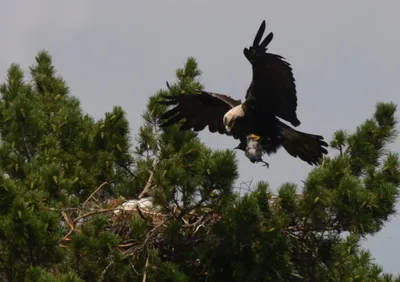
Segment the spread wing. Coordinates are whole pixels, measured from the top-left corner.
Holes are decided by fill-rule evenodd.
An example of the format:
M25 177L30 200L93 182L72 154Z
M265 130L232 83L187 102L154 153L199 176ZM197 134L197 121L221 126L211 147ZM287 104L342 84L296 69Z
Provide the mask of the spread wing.
M266 52L268 44L273 40L273 32L269 33L264 40L260 43L265 30L265 21L263 21L256 35L252 46L243 50L244 54L248 60L252 65L252 70L253 74L252 81L247 91L246 98L246 103L252 102L256 107L262 105L264 109L273 113L277 116L289 122L294 126L301 125L296 113L297 107L297 100L295 80L293 74L291 66L282 56Z
M207 125L210 132L214 133L216 132L232 136L236 139L241 137L240 131L239 127L233 129L231 133L226 132L223 120L225 113L235 106L240 105L241 101L222 94L203 91L197 94L163 95L164 100L159 102L160 104L169 105L174 105L174 107L165 112L160 118L163 121L160 126L165 127L177 124L184 120L180 127L182 131L193 129L195 131L202 131Z

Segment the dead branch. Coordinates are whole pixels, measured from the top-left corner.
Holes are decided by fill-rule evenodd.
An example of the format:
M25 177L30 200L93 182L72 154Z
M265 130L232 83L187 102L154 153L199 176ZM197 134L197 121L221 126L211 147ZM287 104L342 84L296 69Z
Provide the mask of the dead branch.
M149 194L150 190L152 187L153 183L153 179L154 173L159 163L159 161L158 159L154 165L153 169L149 171L150 174L147 182L146 185L143 190L140 194L138 198L139 199L140 199L147 196Z
M143 278L142 282L146 282L146 279L147 275L146 270L144 270ZM146 262L145 265L145 269L149 266L148 265L149 261L149 257L147 256Z
M73 221L75 227L76 223L77 222L82 219L90 216L96 214L111 212L117 210L121 210L121 208L111 208L109 209L102 209L95 211L89 212L83 215L79 216L75 219Z
M65 221L70 228L70 229L74 229L74 224L70 218L68 216L65 211L62 211L61 213L62 215L65 220Z
M104 182L99 186L96 188L94 192L90 194L90 195L83 204L82 206L84 207L86 204L94 195L95 194L105 185L109 183L106 181Z
M70 240L69 237L75 230L75 227L71 229L70 230L60 241L68 241Z
M63 241L67 241L69 240L69 236L76 230L76 224L79 220L95 214L104 213L113 211L117 210L121 210L121 208L114 208L110 209L103 209L87 213L83 215L79 216L71 222L67 223L69 225L70 229L70 231L60 240Z
M119 244L118 247L121 248L130 247L138 243L136 242L130 242L132 243L123 244Z

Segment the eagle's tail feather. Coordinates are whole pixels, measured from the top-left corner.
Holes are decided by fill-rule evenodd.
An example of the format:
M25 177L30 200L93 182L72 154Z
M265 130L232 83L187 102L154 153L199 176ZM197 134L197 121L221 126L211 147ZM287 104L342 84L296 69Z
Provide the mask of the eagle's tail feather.
M312 165L317 165L320 161L322 159L323 155L328 153L327 149L324 147L328 147L328 144L324 141L322 136L307 133L298 131L288 126L285 126L282 131L283 143L282 145L289 154L294 157L298 157L302 160Z

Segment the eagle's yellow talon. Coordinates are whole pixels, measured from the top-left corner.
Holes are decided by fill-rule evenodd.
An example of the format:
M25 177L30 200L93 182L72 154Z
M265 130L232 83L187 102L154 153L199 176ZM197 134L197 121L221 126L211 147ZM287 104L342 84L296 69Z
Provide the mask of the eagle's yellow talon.
M253 134L250 134L249 137L251 140L259 141L261 137L257 135Z

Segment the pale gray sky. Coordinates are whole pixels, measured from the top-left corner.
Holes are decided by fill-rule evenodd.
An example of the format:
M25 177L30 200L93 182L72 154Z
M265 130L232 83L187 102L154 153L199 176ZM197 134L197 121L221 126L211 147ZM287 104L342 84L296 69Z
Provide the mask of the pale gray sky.
M3 0L0 6L0 30L2 49L0 53L0 71L3 79L11 62L19 63L25 69L34 62L34 57L40 49L47 49L53 57L56 68L70 86L71 94L81 99L83 110L99 119L115 105L120 105L127 111L132 133L136 132L142 121L140 116L144 109L147 98L165 85L166 80L173 81L176 68L182 67L188 56L195 56L203 73L201 80L207 90L225 93L237 98L242 98L251 78L251 67L241 51L251 43L262 20L266 20L267 32L274 31L274 38L268 50L286 57L293 67L298 89L298 116L302 123L299 130L323 135L329 142L334 131L338 129L354 130L357 125L371 116L378 101L400 103L398 80L400 60L400 2L359 0L355 1L235 1L231 0L209 1L107 1L101 0L71 1L38 0L34 1ZM300 183L311 169L309 165L291 157L283 149L269 159L270 169L252 164L239 152L240 181L267 180L275 188L285 181ZM400 260L400 217L396 217L377 235L364 243L387 272L397 273ZM233 148L238 142L218 134L200 133L201 140L213 148ZM392 148L400 152L400 141Z

